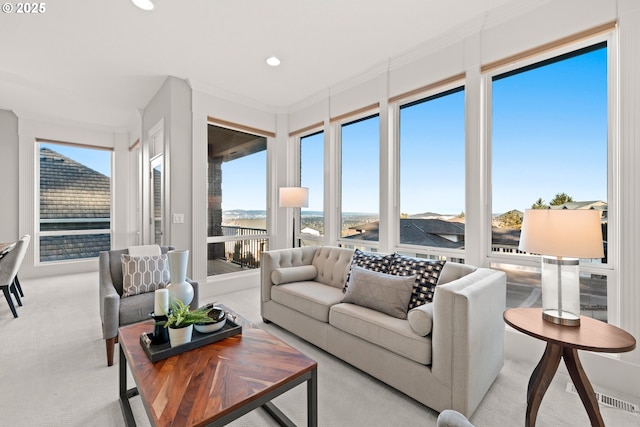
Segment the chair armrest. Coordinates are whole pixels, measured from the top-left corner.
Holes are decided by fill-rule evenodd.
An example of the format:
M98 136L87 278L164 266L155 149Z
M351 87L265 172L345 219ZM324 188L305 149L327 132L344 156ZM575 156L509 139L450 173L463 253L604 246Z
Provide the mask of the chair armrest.
M107 339L117 336L117 331L119 324L119 316L120 296L115 289L111 275L108 252L99 252L99 289L100 311L103 333L103 338Z

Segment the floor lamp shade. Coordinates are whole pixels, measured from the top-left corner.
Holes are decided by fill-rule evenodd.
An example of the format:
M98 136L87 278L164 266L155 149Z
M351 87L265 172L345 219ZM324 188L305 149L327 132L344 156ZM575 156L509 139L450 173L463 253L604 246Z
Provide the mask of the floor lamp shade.
M308 207L309 189L306 187L281 187L279 190L279 207L288 207L295 208Z
M571 326L579 326L580 319L579 258L600 258L604 257L600 212L595 210L541 209L525 210L520 239L519 250L543 256L541 265L543 318L554 323Z
M309 189L306 187L281 187L279 190L279 206L286 208L295 208L308 207ZM294 211L293 218L292 241L292 248L296 247L296 238L295 215Z

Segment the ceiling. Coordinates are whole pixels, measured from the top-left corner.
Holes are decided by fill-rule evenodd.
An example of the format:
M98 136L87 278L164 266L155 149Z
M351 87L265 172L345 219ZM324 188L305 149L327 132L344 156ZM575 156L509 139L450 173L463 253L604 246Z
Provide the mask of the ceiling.
M47 10L40 14L3 13L0 17L0 39L2 43L0 66L0 109L12 110L27 117L67 120L123 130L150 101L169 74L187 80L195 87L223 97L241 100L268 109L284 109L371 69L466 24L482 22L488 11L512 9L532 2L525 0L155 0L156 9L148 13L135 7L130 0L64 0L44 3ZM279 67L269 67L264 60L273 54L283 61Z

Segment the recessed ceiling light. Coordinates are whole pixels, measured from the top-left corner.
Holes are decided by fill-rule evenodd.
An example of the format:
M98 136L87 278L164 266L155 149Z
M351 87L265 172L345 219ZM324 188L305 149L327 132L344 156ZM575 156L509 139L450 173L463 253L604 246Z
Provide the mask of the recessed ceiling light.
M281 62L277 57L273 56L272 56L266 59L266 61L267 64L274 67L280 65Z
M132 1L137 7L146 11L149 11L154 9L154 5L151 0L132 0Z

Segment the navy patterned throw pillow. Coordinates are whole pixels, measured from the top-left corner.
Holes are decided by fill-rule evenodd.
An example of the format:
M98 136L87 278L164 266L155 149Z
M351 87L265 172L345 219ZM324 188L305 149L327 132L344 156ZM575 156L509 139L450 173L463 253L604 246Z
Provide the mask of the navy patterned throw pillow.
M368 270L384 273L388 273L391 263L394 258L394 255L386 255L375 253L365 252L358 249L355 249L343 289L343 293L346 293L351 273L351 268L354 266L358 266Z
M389 269L389 274L404 276L416 275L416 279L412 295L409 303L408 310L430 302L432 302L434 293L440 274L445 263L445 261L430 260L405 256L395 253Z

